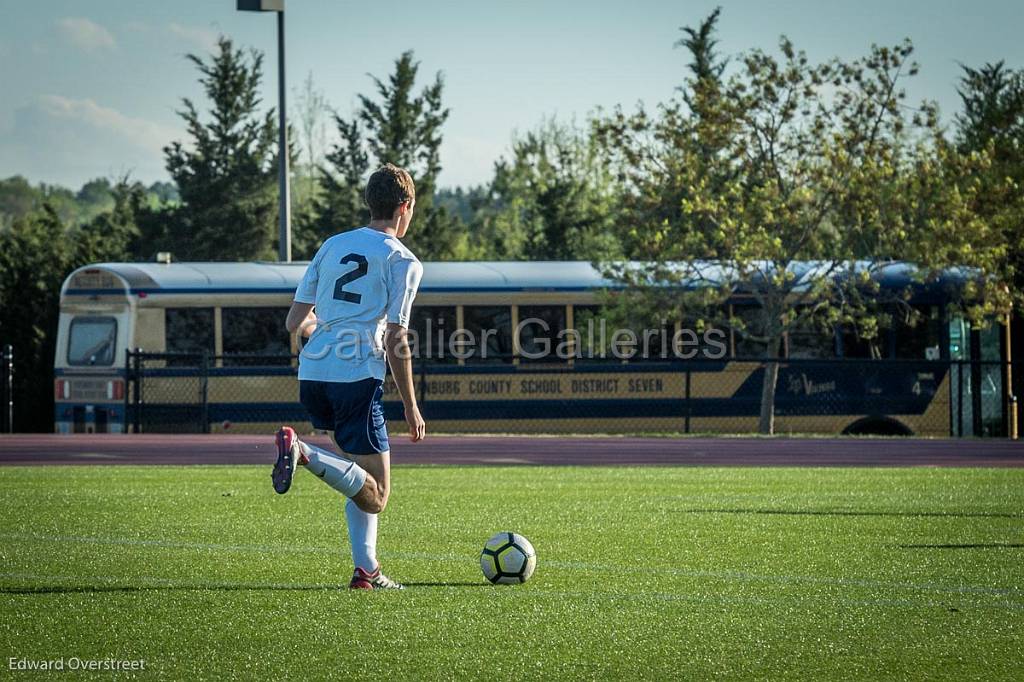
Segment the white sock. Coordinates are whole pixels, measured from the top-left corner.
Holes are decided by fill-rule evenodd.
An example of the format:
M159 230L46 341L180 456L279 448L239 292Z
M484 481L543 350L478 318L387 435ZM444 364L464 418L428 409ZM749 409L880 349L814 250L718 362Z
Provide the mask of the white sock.
M378 568L376 553L378 514L370 514L362 510L350 499L347 503L345 509L352 555L354 565L370 573Z
M299 441L300 446L310 462L305 466L310 472L323 480L326 484L350 498L357 494L363 488L367 475L366 471L353 461L341 457L329 451L307 443Z

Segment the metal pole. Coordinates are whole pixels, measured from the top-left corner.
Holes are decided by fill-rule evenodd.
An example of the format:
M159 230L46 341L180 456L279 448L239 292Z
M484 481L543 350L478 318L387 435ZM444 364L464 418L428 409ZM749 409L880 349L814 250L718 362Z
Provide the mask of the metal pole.
M291 262L291 235L290 212L289 175L289 153L287 139L285 89L285 50L284 27L284 10L277 12L278 42L279 101L279 215L280 224L279 245L279 260L285 262Z
M4 370L4 379L6 398L6 427L7 433L14 433L14 395L13 362L13 347L10 343L4 346L3 354Z

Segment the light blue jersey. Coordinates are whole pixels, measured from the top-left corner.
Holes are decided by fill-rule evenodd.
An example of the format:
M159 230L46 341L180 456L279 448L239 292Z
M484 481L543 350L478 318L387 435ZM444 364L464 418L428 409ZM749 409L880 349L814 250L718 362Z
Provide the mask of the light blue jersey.
M353 382L371 378L383 380L387 368L383 340L386 325L391 322L408 328L413 303L422 275L422 265L412 252L395 237L367 227L363 227L336 235L325 241L312 260L294 296L295 302L315 304L317 327L301 353L298 379L303 380L334 382Z

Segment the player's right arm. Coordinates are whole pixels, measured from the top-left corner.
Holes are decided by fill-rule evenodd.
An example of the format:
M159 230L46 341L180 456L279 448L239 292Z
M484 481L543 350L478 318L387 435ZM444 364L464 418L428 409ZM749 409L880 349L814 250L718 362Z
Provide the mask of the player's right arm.
M287 331L291 334L301 331L304 336L308 336L315 329L316 323L316 317L313 311L314 305L297 301L293 301L288 313L285 324Z
M314 309L319 278L319 268L326 246L326 242L314 256L296 290L293 301L286 318L285 325L289 334L301 333L302 336L307 337L315 330L317 321Z
M403 402L405 418L409 427L410 438L412 442L421 441L425 436L425 423L418 408L414 387L411 353L411 349L408 342L408 328L395 323L388 323L385 332L385 347L389 366L398 391Z

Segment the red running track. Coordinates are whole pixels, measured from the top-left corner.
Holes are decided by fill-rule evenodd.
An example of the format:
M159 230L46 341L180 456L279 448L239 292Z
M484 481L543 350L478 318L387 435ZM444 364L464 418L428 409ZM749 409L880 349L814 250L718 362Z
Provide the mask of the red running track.
M435 436L415 445L398 436L391 439L393 464L534 465L664 465L699 466L827 466L881 467L894 466L1024 467L1024 442L1003 440L854 439L755 438L664 438L489 436ZM273 436L233 435L84 435L25 434L0 436L0 465L75 464L270 464L275 457ZM330 447L327 437L314 437L310 441Z

